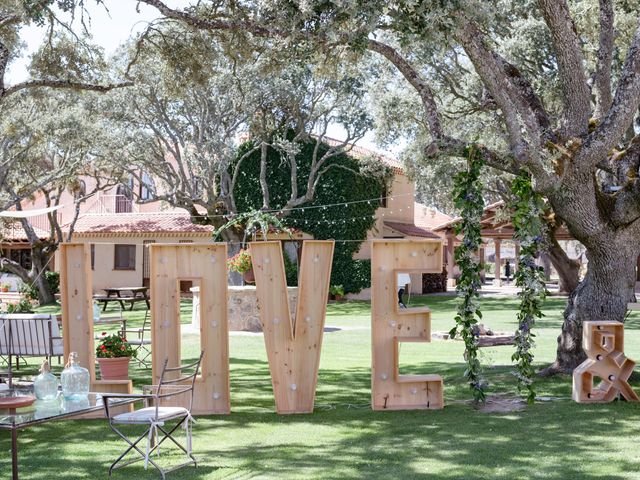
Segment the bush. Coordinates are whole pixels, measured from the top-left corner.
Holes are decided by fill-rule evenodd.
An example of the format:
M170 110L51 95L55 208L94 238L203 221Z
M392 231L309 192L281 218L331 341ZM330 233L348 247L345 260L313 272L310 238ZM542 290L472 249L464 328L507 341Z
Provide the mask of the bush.
M45 271L45 278L51 290L54 295L59 293L60 280L60 276L59 272L51 271Z
M286 280L287 286L292 287L298 287L298 272L297 263L290 259L286 252L283 255L285 268Z
M22 295L28 299L33 300L38 300L38 292L36 288L31 284L26 283L22 283L20 287L19 286L19 291Z

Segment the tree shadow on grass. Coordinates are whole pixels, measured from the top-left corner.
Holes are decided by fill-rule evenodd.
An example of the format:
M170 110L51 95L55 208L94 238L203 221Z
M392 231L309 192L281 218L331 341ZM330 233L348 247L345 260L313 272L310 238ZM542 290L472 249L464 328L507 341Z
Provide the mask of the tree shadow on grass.
M603 405L580 405L567 401L540 403L509 414L481 413L469 405L454 401L469 398L469 390L460 376L465 365L433 362L415 365L417 371L443 374L448 407L439 411L403 411L373 412L370 408L370 372L369 368L320 369L315 413L307 415L276 416L267 362L263 361L232 358L232 415L198 417L194 430L194 450L201 466L195 469L189 467L172 473L170 478L355 478L506 479L546 478L554 480L575 479L592 480L604 478L615 480L634 477L640 466L633 453L638 405L620 402ZM20 432L21 467L24 479L67 478L107 478L107 467L125 446L108 428L104 420L77 420L46 424ZM157 478L157 473L138 464L114 473L113 478ZM9 452L8 434L0 436L0 451ZM180 461L165 449L160 459L171 463ZM571 390L569 379L555 382L567 392ZM9 455L2 455L0 469L9 469ZM505 366L495 374L508 374ZM549 382L543 382L543 389L549 390Z

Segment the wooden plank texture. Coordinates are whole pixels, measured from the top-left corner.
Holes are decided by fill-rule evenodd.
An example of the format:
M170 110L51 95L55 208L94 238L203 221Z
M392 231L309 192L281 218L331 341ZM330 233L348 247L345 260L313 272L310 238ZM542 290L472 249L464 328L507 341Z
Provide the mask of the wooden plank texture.
M621 393L626 400L635 402L640 401L639 397L629 384L628 380L635 366L635 362L627 358L624 354L624 324L612 321L584 321L583 326L583 347L588 358L573 371L573 387L572 398L579 403L604 403L613 401ZM599 378L598 386L593 384Z
M334 245L334 241L304 241L299 276L298 300L295 319L291 319L286 286L286 281L281 242L252 242L250 246L256 284L258 302L272 381L277 414L302 413L313 412L324 326Z
M62 332L65 362L71 352L77 352L79 364L90 372L91 391L106 393L132 393L132 384L130 380L97 380L95 368L95 353L92 286L92 276L89 245L84 243L62 243L60 247L60 279L62 318ZM103 418L103 412L94 412L82 418ZM123 412L130 407L121 407Z
M442 378L438 375L399 375L399 350L402 342L431 342L431 311L426 307L398 309L397 280L398 273L442 273L442 242L437 240L402 240L372 240L372 371L371 375L372 405L373 410L439 409L444 407Z
M154 384L158 382L164 361L168 359L169 366L177 366L181 363L180 290L180 280L192 280L200 283L200 330L201 347L204 352L200 375L195 384L193 411L197 414L230 414L229 353L227 307L227 273L226 264L227 248L226 243L204 244L155 244L149 245L152 342L152 364Z
M60 277L62 316L62 331L65 363L69 356L70 352L77 352L80 365L89 370L91 380L95 381L95 361L93 319L92 279L89 245L82 243L65 243L60 246L60 252L61 266Z

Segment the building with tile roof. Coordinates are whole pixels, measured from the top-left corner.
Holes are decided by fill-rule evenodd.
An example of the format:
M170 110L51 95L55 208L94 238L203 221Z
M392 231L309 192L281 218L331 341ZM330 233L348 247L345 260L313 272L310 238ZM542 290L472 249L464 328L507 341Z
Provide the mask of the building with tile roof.
M74 197L66 191L59 202L65 206L57 212L59 223L67 229L73 225L73 240L91 244L91 255L94 291L107 287L137 286L148 284L150 271L146 246L153 243L195 243L212 242L213 227L193 223L189 213L182 209L172 207L165 202L135 203L131 191L135 191L135 197L149 200L149 188L133 181L126 185L119 185L98 193L80 205L80 214L74 225L75 208ZM355 145L347 153L356 158L377 160L392 169L393 177L382 199L382 205L376 212L376 221L367 238L421 238L440 239L430 230L434 223L451 220L448 216L415 202L415 183L407 178L402 163L396 159ZM5 232L3 248L17 249L21 263L28 261L29 245L18 223L15 229ZM42 238L48 238L48 218L44 217L32 219L32 224L37 224ZM37 198L23 206L24 209L36 209L45 207L43 199ZM365 242L355 258L370 258L369 244ZM81 180L84 191L92 191L94 180L88 177ZM420 293L421 282L417 279L412 285L413 292ZM329 144L335 146L343 143L332 139L324 139ZM301 232L296 237L296 241L310 237ZM147 180L153 185L153 179L147 176Z

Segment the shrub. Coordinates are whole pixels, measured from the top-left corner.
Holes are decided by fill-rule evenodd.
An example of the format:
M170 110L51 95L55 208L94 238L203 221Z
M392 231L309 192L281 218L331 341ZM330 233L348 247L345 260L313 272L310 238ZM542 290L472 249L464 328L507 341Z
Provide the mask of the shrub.
M45 271L45 278L53 294L59 293L60 277L59 272L51 271Z

